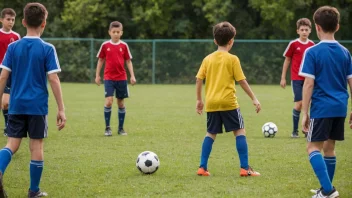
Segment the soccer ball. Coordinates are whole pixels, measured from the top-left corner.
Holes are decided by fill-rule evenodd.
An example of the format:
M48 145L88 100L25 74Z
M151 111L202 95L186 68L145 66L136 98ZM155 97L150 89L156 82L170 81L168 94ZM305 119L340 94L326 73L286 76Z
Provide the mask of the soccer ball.
M278 127L272 122L269 122L265 123L262 127L262 131L264 135L264 137L268 138L269 137L273 138L278 131Z
M138 170L145 174L152 174L156 172L158 170L160 163L158 156L153 152L149 151L144 151L138 155L136 163L136 166Z

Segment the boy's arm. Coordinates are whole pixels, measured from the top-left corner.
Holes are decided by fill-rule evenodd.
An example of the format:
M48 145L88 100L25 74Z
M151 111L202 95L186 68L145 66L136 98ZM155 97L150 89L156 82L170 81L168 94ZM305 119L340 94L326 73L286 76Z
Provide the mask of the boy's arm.
M350 90L351 102L352 105L352 78L349 78L348 81L349 86ZM349 121L350 127L352 130L352 113L351 111Z
M202 99L202 91L203 79L197 78L196 81L196 94L197 100L196 109L197 113L201 115L203 113L203 109L204 105Z
M126 62L130 75L130 82L132 85L136 84L136 81L133 69L133 67L131 59L127 60Z
M2 69L0 77L0 108L2 105L2 101L1 99L3 95L4 91L7 81L8 78L10 73L8 70L4 69Z
M48 74L48 79L52 89L55 99L57 103L58 108L57 121L57 126L59 130L63 129L65 126L66 120L64 104L63 100L61 87L60 82L60 80L56 72L51 74Z
M302 107L301 112L303 113L302 124L303 131L308 131L309 129L309 117L308 112L312 95L313 90L314 86L315 83L313 78L307 77L305 77L305 79L302 92L303 99L302 100Z
M96 74L95 83L99 86L100 86L101 80L100 73L103 65L105 61L105 59L99 58L97 63Z
M261 106L258 100L251 89L247 81L245 79L243 80L238 81L238 82L242 88L246 93L252 100L254 105L256 107L256 111L258 114L261 109Z
M285 60L283 65L281 79L280 86L283 88L285 88L286 84L286 76L288 68L291 62L291 58L289 57L285 57Z

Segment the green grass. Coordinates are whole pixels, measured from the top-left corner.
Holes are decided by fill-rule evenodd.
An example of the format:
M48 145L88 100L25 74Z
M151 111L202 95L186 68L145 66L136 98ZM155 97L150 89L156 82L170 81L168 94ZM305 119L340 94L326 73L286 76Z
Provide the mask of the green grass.
M293 105L290 87L284 90L278 86L251 86L262 104L262 112L256 114L250 100L239 87L238 94L247 132L249 151L249 163L263 175L255 178L240 178L239 173L239 161L235 147L235 139L231 133L219 135L214 145L209 161L209 167L212 177L196 177L202 143L206 130L206 115L198 116L195 112L195 85L138 85L130 88L131 97L126 100L127 115L125 125L128 136L117 136L117 106L114 100L112 117L113 137L104 137L104 120L103 116L104 94L103 86L98 87L92 84L63 84L63 89L67 119L67 127L58 133L55 126L56 106L52 96L50 100L49 127L49 137L45 141L45 165L41 184L41 188L49 193L49 197L242 197L310 197L309 189L319 187L318 181L313 173L305 150L306 142L304 138L294 139L289 138L292 124L291 114ZM29 161L28 140L24 139L21 148L13 157L4 177L5 186L10 197L25 197L29 186ZM351 145L352 133L348 128L345 134L345 141L337 143L336 151L338 160L334 183L342 197L352 197L352 143ZM148 149L158 154L161 164L159 169L154 175L143 175L135 168L135 162L139 153ZM277 136L271 139L262 137L261 125L269 121L275 122L279 129ZM0 136L0 144L5 145L6 139Z

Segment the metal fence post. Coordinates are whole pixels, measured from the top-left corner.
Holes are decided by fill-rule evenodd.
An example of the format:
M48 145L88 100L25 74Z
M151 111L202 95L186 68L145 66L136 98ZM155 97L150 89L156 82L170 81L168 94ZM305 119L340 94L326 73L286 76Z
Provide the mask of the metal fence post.
M155 38L152 42L152 84L155 84L155 66L156 62L155 64L156 58L156 43Z
M94 81L94 40L96 39L92 38L90 40L90 80L92 84Z

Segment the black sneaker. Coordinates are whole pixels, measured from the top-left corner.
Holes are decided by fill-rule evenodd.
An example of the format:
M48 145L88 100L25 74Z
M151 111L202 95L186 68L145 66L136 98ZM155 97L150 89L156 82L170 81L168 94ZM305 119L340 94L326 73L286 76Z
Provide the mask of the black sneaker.
M7 195L5 191L3 186L3 182L2 177L3 179L3 175L0 171L0 198L7 198Z
M299 138L299 136L298 131L294 131L293 133L292 131L291 137L294 138Z
M40 189L38 192L34 192L30 190L28 192L28 198L32 198L45 197L49 195L45 192L41 192Z
M104 135L107 136L112 136L112 132L110 127L106 127Z
M318 192L313 196L311 197L314 198L338 198L339 196L338 190L337 192L335 188L333 188L333 190L327 194L324 193L322 189L318 190Z
M123 130L125 129L119 129L118 131L118 135L124 135L124 136L128 134Z

